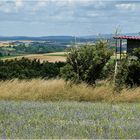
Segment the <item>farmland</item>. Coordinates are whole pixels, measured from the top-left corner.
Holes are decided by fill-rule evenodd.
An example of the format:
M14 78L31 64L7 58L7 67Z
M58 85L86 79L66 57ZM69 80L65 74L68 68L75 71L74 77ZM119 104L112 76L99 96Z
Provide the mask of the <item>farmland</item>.
M65 52L56 52L54 53L37 54L30 54L26 55L14 56L9 56L1 57L0 59L5 60L9 60L14 59L17 58L15 59L20 59L24 57L32 60L35 59L41 60L39 61L41 62L45 61L54 62L59 62L57 61L65 62L66 61Z
M8 61L1 61L0 86L0 138L5 139L44 139L49 138L62 139L131 139L135 139L140 137L139 131L140 125L139 126L140 112L139 113L140 105L140 90L139 86L125 86L121 88L121 84L117 86L117 78L109 79L114 72L114 63L107 63L111 60L115 58L114 57L107 47L104 42L98 42L95 49L91 46L87 46L77 49L77 48L68 55L66 64L66 56L65 52L48 53L38 54L30 53L32 54L24 54L20 56L6 57L1 55L2 60L10 60ZM122 75L118 78L121 80ZM63 61L58 63L56 61ZM48 63L50 62L56 62L56 63ZM49 62L43 62L48 60ZM111 67L107 67L109 64Z
M10 138L11 139L16 138L21 139L19 138L26 139L35 139L58 138L65 138L63 139L70 138L68 139L77 138L87 138L91 139L95 138L100 139L104 138L117 139L136 139L140 137L139 128L140 130L140 124L138 123L140 119L140 104L116 104L98 103L94 103L62 102L49 102L45 103L41 102L31 102L25 101L27 102L4 101L0 101L0 139L6 139Z
M139 22L140 16L140 0L0 0L0 93L0 140L24 139L49 140L110 140L140 139L140 26Z

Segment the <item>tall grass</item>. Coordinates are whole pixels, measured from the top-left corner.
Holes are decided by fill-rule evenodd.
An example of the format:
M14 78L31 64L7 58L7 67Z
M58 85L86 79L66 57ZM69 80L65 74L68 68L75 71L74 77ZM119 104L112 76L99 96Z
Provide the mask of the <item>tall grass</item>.
M65 83L65 81L61 79L47 80L38 79L26 80L20 80L14 79L16 80L5 81L1 81L0 84L0 99L7 100L30 100L37 101L35 100L42 101L60 101L64 100L77 101L88 101L92 102L96 101L121 102L139 102L140 100L140 88L133 89L129 90L130 89L125 89L120 93L115 93L112 87L108 85L104 85L96 87L92 87L85 85L87 84L74 85L70 86L70 85Z

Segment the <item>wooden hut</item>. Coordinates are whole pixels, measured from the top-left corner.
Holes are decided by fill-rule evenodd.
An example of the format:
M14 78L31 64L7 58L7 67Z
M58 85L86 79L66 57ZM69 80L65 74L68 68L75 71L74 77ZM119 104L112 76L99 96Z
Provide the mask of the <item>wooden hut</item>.
M116 52L116 54L118 49L117 48L119 48L120 59L121 59L122 51L122 44L123 40L126 40L126 49L127 47L126 52L127 53L131 54L134 48L140 48L140 36L115 36L112 38L116 39Z

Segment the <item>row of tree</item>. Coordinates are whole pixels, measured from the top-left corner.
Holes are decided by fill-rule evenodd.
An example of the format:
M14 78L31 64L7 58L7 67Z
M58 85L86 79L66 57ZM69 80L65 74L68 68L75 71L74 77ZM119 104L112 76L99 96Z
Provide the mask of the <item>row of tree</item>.
M22 44L17 46L11 47L16 50L14 51L18 54L22 54L20 53L25 54L23 53L32 54L44 53L57 52L64 51L66 49L66 45L54 43L50 44L46 42L45 43L33 42L34 43L30 43L27 47L25 44Z
M7 61L0 60L0 80L4 80L16 78L23 79L40 78L44 78L46 79L51 78L55 78L60 76L60 68L64 66L66 64L63 62L58 62L54 63L46 62L41 63L39 60L33 59L35 60L30 60L26 58L23 58L19 60L15 59L16 60L5 60Z

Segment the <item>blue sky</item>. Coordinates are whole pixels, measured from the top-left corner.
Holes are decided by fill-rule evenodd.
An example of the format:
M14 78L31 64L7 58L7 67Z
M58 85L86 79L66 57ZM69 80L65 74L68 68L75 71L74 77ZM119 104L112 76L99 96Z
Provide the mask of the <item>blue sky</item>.
M0 36L37 36L60 35L76 35L80 36L97 34L102 33L113 33L116 27L118 26L121 28L121 32L124 33L140 32L140 1L128 0L69 0L0 0Z

